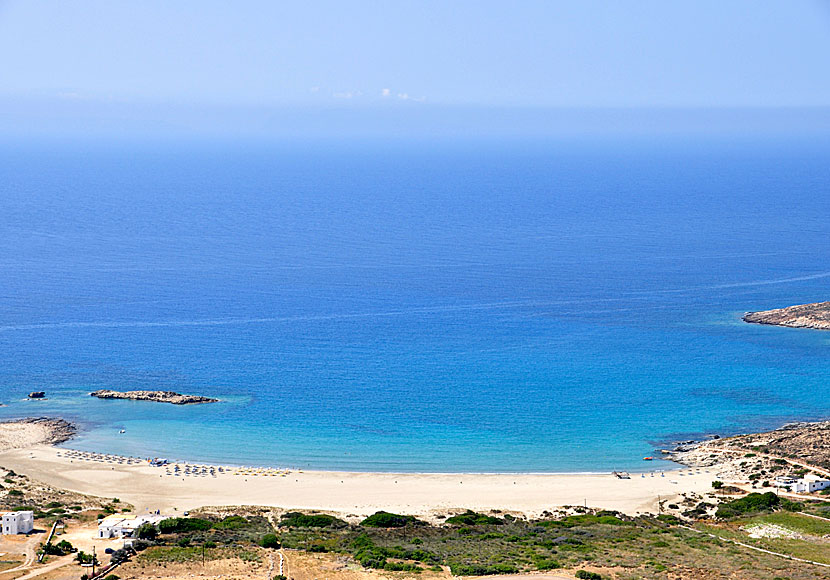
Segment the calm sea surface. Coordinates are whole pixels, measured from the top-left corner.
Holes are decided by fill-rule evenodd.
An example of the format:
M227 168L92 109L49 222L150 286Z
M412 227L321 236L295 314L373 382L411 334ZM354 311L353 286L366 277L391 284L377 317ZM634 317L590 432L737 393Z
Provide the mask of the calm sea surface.
M661 442L709 433L729 433L830 416L830 333L755 326L740 322L742 312L830 299L830 147L827 142L776 141L772 138L743 141L618 141L611 143L330 143L287 145L3 145L0 151L0 403L0 417L62 415L84 426L73 448L207 461L357 470L456 471L586 471L666 466L642 462ZM171 390L219 397L220 404L188 407L91 399L86 393L98 388ZM31 390L47 390L48 402L22 401Z

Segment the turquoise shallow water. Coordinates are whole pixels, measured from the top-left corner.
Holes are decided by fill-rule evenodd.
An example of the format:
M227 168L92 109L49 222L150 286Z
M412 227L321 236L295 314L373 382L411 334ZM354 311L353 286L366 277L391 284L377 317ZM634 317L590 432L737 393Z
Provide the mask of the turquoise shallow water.
M744 431L830 415L830 333L742 324L742 312L827 299L830 280L830 148L826 142L756 141L565 143L313 143L297 146L256 144L75 147L37 145L6 147L0 157L0 402L0 417L60 414L84 426L73 447L147 456L333 469L427 471L592 471L665 467L641 462L664 442L707 434ZM97 388L173 390L219 397L220 404L185 407L92 399L85 394ZM21 401L30 390L47 390L49 401Z

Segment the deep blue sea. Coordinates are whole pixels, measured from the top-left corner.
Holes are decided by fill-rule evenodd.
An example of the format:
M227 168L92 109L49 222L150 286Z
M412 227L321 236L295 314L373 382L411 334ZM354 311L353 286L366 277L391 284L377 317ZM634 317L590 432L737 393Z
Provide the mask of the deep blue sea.
M830 141L754 137L750 139L635 139L551 141L323 141L298 144L214 143L7 144L0 146L0 403L0 418L55 414L79 422L83 431L69 446L111 452L218 462L358 470L533 472L657 468L641 459L668 440L773 427L794 419L830 418L830 333L758 326L741 323L742 312L830 299ZM93 399L86 394L97 388L170 390L219 397L218 405L185 406ZM23 401L31 390L46 390L48 402Z

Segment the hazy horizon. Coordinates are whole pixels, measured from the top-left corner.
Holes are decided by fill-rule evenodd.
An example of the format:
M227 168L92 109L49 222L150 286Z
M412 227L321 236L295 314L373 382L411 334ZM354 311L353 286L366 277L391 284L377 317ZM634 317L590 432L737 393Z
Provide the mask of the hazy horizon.
M497 135L528 136L665 133L826 132L830 122L830 71L823 62L830 49L830 6L818 0L678 4L645 0L630 3L530 1L508 7L496 2L337 2L321 0L294 5L251 0L231 5L207 1L120 3L86 0L76 3L6 0L0 4L0 135L61 137L160 136L235 137Z
M553 139L651 137L720 137L787 136L822 137L830 135L830 107L746 107L736 108L692 107L651 108L641 107L534 107L421 105L414 109L406 106L272 106L266 107L107 102L95 100L17 100L0 98L0 135L15 139L205 139L229 139L412 138L502 138Z

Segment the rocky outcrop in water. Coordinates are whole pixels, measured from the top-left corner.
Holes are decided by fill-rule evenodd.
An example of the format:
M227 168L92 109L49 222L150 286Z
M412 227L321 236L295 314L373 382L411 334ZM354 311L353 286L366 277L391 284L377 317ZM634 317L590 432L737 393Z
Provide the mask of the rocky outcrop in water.
M90 395L101 399L122 399L168 403L179 405L209 403L218 402L218 399L195 395L187 395L178 393L171 391L131 391L123 392L103 389L92 392Z
M792 306L773 310L746 313L743 317L744 322L799 328L830 330L830 301Z

